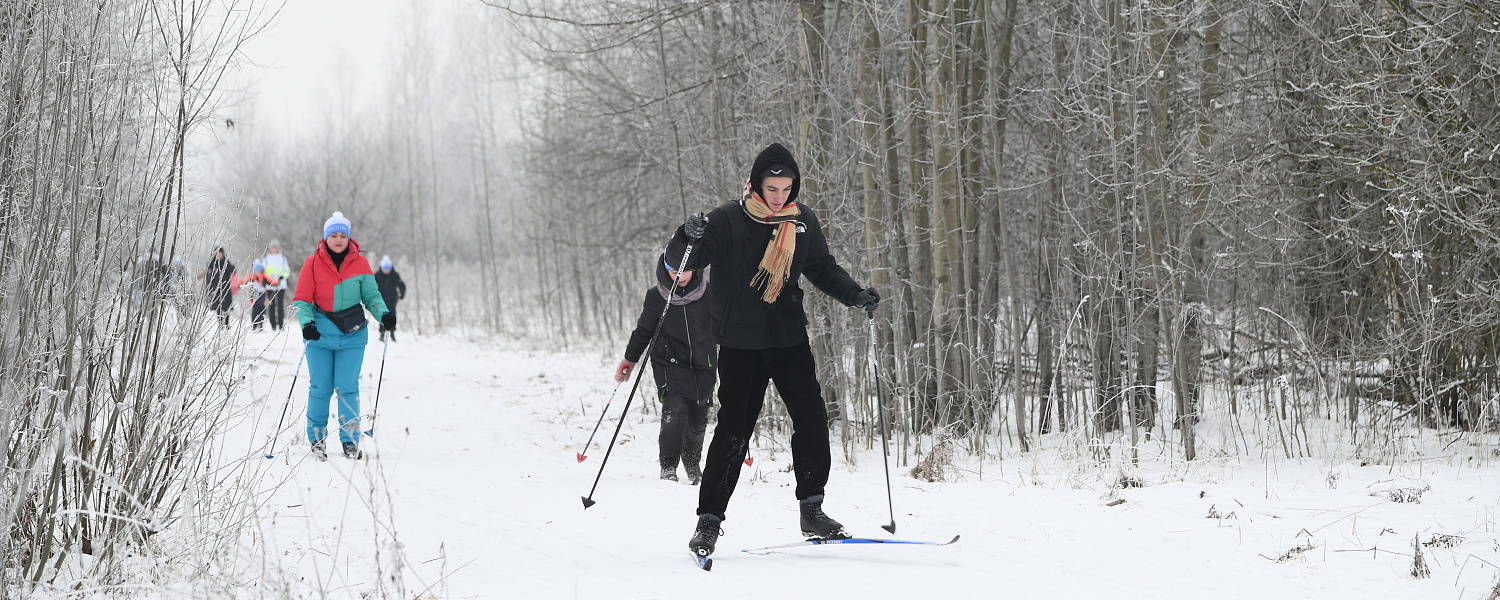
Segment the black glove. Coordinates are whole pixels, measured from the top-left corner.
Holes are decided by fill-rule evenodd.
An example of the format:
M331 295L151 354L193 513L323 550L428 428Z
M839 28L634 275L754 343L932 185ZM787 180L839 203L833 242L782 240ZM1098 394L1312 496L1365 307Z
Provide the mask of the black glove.
M396 331L396 315L392 312L389 311L381 317L381 325L388 331Z
M316 326L315 323L309 323L302 328L302 335L305 340L312 341L320 340L321 335Z
M709 222L702 213L696 213L691 215L683 226L684 234L689 238L694 241L701 239Z
M880 299L880 295L875 288L871 287L860 291L855 301L856 305L865 308L866 311L873 312L878 306Z

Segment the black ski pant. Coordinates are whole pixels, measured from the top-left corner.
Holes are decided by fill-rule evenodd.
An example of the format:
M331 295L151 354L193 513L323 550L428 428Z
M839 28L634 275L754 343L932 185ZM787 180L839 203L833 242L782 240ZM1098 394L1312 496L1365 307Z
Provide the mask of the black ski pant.
M266 292L268 299L268 313L270 325L272 330L281 330L284 326L284 297L286 290L278 289L273 289Z
M653 372L658 388L658 396L662 402L661 426L658 440L659 446L659 461L662 469L675 471L680 462L689 474L698 473L700 465L710 406L676 394L668 393L664 363L653 360Z
M260 329L265 320L265 315L267 307L267 294L263 293L253 301L252 308L252 328L256 330Z
M809 345L805 342L796 347L744 350L720 346L719 352L719 408L718 419L705 464L697 514L714 514L722 519L739 478L769 382L774 382L792 422L791 446L796 487L795 495L798 500L823 494L831 466L827 413L816 376L815 362Z

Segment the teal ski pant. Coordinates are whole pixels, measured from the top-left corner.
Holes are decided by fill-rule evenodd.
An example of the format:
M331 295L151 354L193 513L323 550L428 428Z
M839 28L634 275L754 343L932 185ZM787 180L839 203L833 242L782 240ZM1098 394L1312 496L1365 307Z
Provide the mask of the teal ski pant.
M309 341L306 346L306 359L309 375L309 398L307 410L307 433L309 441L315 443L325 439L328 432L330 399L337 394L339 434L341 442L358 443L360 433L359 412L359 380L369 332L365 328L349 334L342 333L324 315L315 315L315 321L321 336L319 340Z

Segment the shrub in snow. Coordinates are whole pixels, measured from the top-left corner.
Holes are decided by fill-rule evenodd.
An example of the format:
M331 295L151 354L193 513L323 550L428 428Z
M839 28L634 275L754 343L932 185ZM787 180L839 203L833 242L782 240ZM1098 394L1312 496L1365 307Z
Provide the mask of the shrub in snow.
M1373 492L1369 495L1376 497L1385 497L1390 501L1394 503L1420 503L1422 494L1431 489L1429 484L1421 487L1411 487L1395 488L1390 490Z
M1430 547L1451 549L1463 544L1465 538L1460 535L1434 534L1430 540L1422 544L1425 546Z
M934 432L935 444L925 457L910 471L910 475L914 478L930 482L935 482L943 480L944 474L952 465L953 454L951 446L952 439L950 430L946 428L939 428Z
M1275 562L1280 563L1285 563L1294 559L1303 557L1305 552L1315 549L1317 547L1309 541L1303 544L1289 549L1276 559Z

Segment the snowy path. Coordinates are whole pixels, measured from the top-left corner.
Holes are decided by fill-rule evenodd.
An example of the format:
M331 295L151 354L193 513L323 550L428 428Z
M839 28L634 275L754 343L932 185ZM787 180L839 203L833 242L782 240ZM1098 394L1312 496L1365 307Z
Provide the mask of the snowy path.
M376 436L366 444L376 458L356 463L334 456L325 464L308 459L300 431L306 399L305 373L298 381L288 422L272 461L259 458L286 396L300 347L298 339L254 333L245 346L261 367L245 407L255 416L229 436L264 471L261 546L267 560L302 576L302 581L270 582L299 596L358 597L399 565L407 597L460 598L778 598L810 593L873 598L1155 598L1170 595L1219 598L1486 598L1500 560L1494 522L1500 502L1500 470L1456 467L1462 457L1400 469L1280 461L1267 465L1245 459L1201 465L1188 474L1146 469L1148 487L1121 490L1113 507L1103 480L1059 466L1056 452L986 465L983 480L971 470L957 483L923 483L892 467L899 538L943 541L961 533L960 543L942 548L885 546L812 547L759 556L738 551L798 540L796 508L786 456L758 453L733 499L711 573L694 568L685 546L694 524L697 488L655 478L655 416L642 415L638 397L595 497L596 507L581 509L628 388L622 388L586 462L574 460L610 391L614 349L585 353L526 351L448 338L406 339L390 346ZM878 449L853 470L836 458L825 509L857 535L886 538L887 509ZM1455 549L1424 548L1434 578L1414 581L1408 574L1416 534L1464 534L1467 540ZM1398 504L1369 494L1419 479L1432 487L1418 503ZM368 414L382 349L374 342L367 351L362 391ZM1315 547L1282 564L1272 560L1310 541ZM1206 519L1212 505L1233 519ZM1330 470L1341 475L1335 490L1326 483Z

